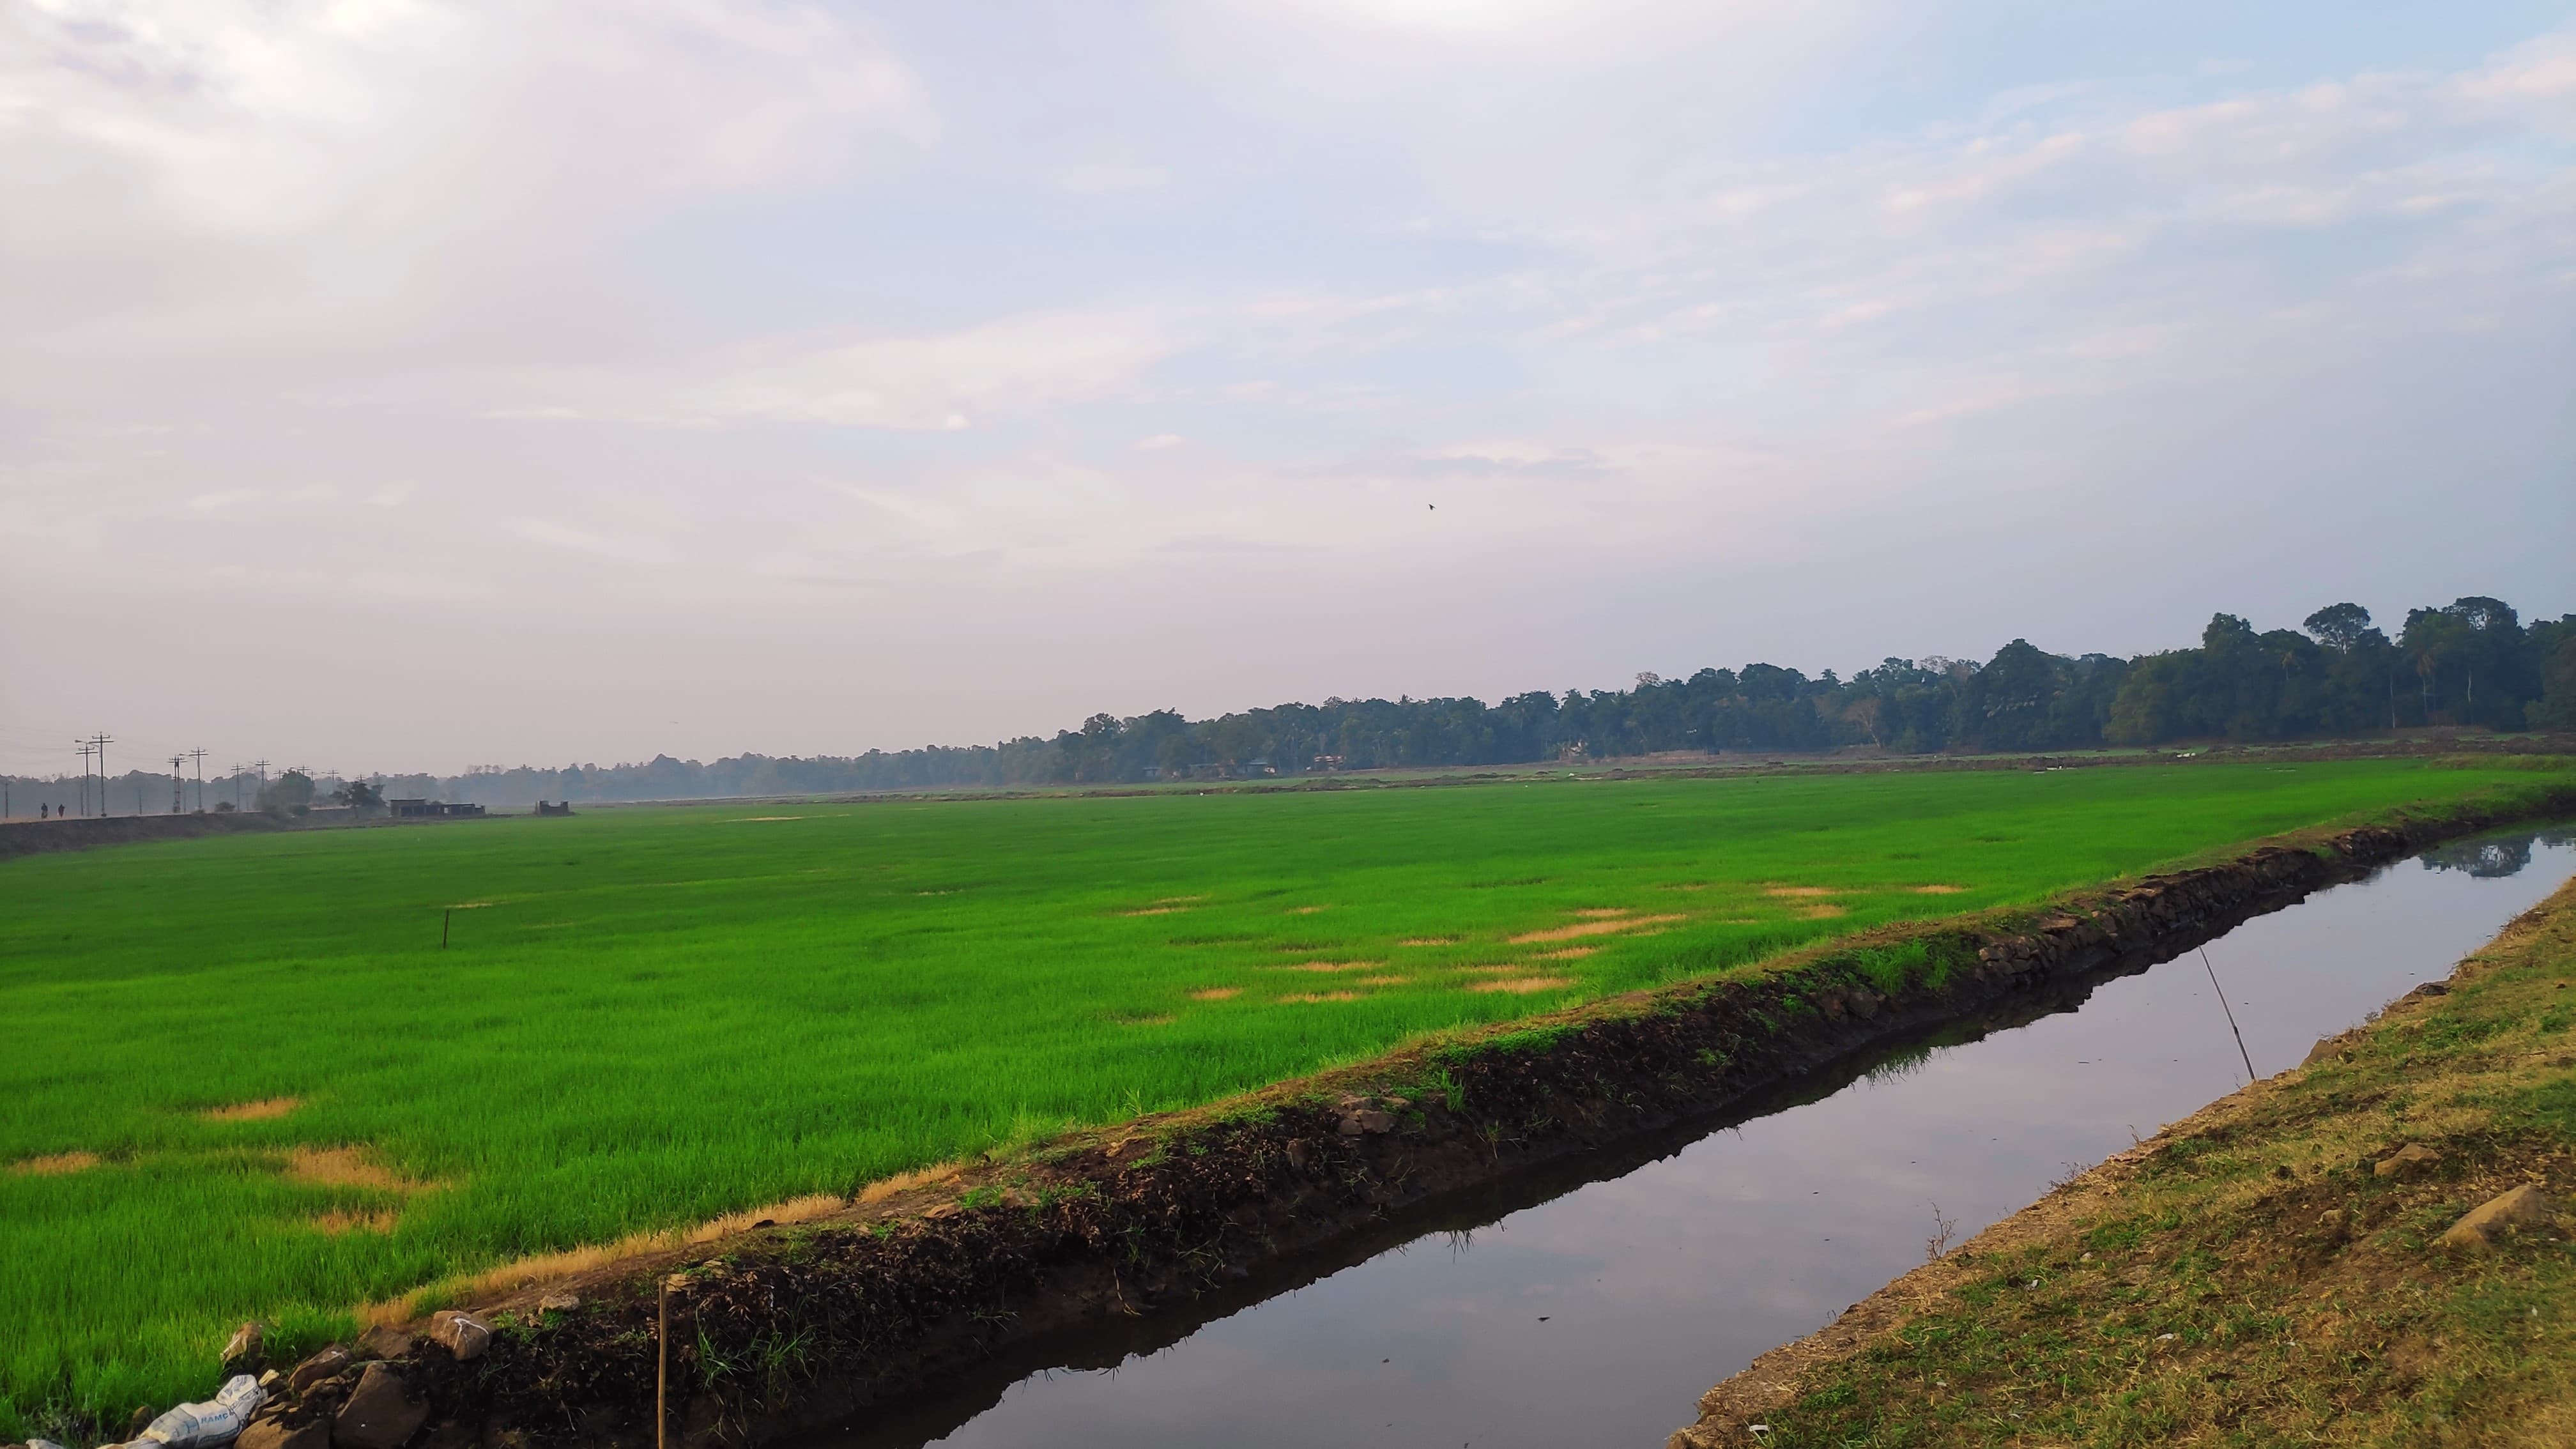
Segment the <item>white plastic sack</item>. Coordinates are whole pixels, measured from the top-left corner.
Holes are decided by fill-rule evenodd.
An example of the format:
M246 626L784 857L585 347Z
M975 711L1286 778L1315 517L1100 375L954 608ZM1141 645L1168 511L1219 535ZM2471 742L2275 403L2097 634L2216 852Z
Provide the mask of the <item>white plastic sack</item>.
M171 1449L203 1449L226 1444L237 1438L267 1396L253 1377L244 1373L229 1380L212 1401L178 1405L154 1419L137 1444L154 1441Z

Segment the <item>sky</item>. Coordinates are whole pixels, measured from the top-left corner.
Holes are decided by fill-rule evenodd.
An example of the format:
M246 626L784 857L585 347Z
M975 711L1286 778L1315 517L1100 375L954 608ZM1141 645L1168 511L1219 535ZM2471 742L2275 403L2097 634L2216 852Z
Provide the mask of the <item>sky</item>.
M1985 656L2015 636L2063 653L2179 647L2218 609L2276 628L2345 598L2381 613L2487 593L2544 616L2576 610L2576 16L2567 3L1739 4L1716 0L1210 0L951 5L7 0L0 32L0 771L74 771L73 737L107 730L134 761L192 747L359 773L981 742L1170 706L1196 717L1293 699L1597 688L1756 660L1847 672L1891 655Z

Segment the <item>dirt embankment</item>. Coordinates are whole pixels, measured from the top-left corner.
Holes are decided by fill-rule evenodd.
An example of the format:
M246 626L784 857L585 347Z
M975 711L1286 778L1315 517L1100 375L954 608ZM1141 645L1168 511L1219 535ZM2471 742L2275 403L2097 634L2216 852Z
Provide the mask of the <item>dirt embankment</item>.
M0 822L0 859L104 846L225 834L258 833L296 827L289 821L262 813L218 813L92 817L61 820Z
M2559 1445L2576 1443L2576 1256L2568 1252L2568 1208L2576 1181L2576 883L2462 963L2450 981L2419 987L2366 1026L2321 1043L2301 1067L2252 1085L2061 1186L2048 1197L1870 1297L1813 1337L1774 1350L1703 1397L1699 1422L1675 1434L1668 1449L1740 1446L2236 1443Z
M1411 1050L1197 1111L1081 1134L805 1222L768 1227L472 1304L496 1333L471 1360L403 1330L372 1332L379 1399L390 1380L421 1414L413 1449L562 1444L639 1446L655 1442L657 1394L680 1444L755 1444L872 1413L1049 1333L1173 1311L1239 1284L1255 1270L1362 1239L1394 1212L1711 1116L1796 1076L1938 1024L2144 968L2264 912L2445 839L2520 818L2576 814L2576 783L2539 782L2505 801L2263 849L2227 863L2081 895L2040 911L2003 912L1884 931L1802 953L1758 974L1642 994ZM340 1421L367 1383L356 1364L309 1381L264 1412L264 1437ZM666 1284L670 1330L656 1333Z

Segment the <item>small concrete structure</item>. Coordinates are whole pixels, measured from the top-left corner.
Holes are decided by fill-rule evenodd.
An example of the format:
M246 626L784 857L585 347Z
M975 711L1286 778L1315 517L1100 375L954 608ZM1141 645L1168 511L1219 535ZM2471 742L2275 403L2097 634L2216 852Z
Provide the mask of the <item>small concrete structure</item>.
M390 817L397 819L471 818L485 816L485 807L477 804L436 801L423 798L388 799L385 803Z

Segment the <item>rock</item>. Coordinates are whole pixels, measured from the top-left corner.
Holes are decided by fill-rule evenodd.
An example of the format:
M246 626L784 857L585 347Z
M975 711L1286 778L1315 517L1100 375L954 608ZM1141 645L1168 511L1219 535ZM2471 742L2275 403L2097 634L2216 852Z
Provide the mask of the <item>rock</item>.
M2320 1039L2305 1056L2300 1064L2302 1068L2313 1066L2321 1062L2340 1059L2344 1053L2345 1036L2339 1035Z
M1383 1110L1362 1108L1352 1111L1342 1119L1339 1130L1342 1135L1384 1134L1392 1131L1397 1123L1394 1114Z
M331 1440L336 1449L400 1449L427 1417L427 1405L413 1402L401 1375L384 1362L369 1362L360 1380L331 1423Z
M2419 1144L2408 1144L2389 1157L2377 1162L2373 1168L2374 1175L2383 1179L2408 1180L2424 1175L2439 1165L2442 1160L2440 1154Z
M1302 1172L1307 1169L1310 1159L1310 1149L1304 1139L1291 1139L1285 1145L1284 1154L1287 1162L1292 1170Z
M1849 1005L1852 1012L1864 1020L1873 1018L1878 1014L1884 998L1868 988L1854 988L1849 995Z
M350 1365L353 1357L348 1349L339 1345L332 1345L318 1352L294 1368L286 1378L289 1392L300 1396L314 1385L337 1375Z
M222 1371L227 1377L244 1373L257 1374L265 1367L264 1350L264 1326L257 1322L246 1322L239 1327L226 1346L221 1357Z
M537 1307L540 1312L569 1312L579 1307L581 1301L578 1295L568 1292L548 1293L539 1299Z
M399 1358L409 1353L417 1342L416 1336L407 1330L388 1325L380 1325L367 1329L358 1340L355 1356L361 1360Z
M332 1431L330 1422L319 1417L294 1427L287 1426L281 1418L256 1420L245 1429L237 1442L237 1449L331 1449Z
M2457 1248L2480 1248L2491 1246L2498 1238L2522 1228L2544 1226L2550 1221L2555 1207L2538 1187L2526 1184L2495 1197L2469 1213L2439 1238L2442 1245Z
M450 1310L434 1314L429 1323L429 1338L447 1349L460 1363L481 1358L491 1341L491 1331L488 1325L466 1313Z

